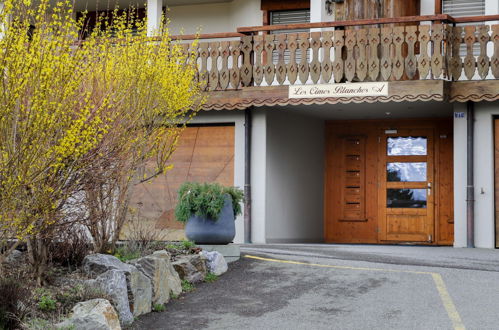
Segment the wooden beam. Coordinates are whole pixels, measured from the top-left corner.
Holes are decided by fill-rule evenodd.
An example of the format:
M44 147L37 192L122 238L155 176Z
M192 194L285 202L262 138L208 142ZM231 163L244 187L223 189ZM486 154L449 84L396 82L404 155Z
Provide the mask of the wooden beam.
M293 86L265 86L259 87L255 86L242 88L237 90L213 91L203 93L208 97L202 106L203 110L225 110L244 109L250 106L261 106L313 104L361 103L365 103L396 101L398 102L405 101L411 102L422 101L442 101L446 100L447 85L451 83L440 80L414 80L410 81L405 81L389 82L389 96L375 96L344 98L333 98L299 99L289 99L289 88ZM490 81L482 81L484 85Z
M442 14L442 0L435 0L435 13L433 14L437 15Z
M384 24L407 23L416 23L426 21L453 22L455 20L449 15L443 14L441 15L411 16L391 18L372 19L352 20L327 22L307 23L294 24L276 25L261 26L243 27L237 28L237 32L242 33L254 33L264 31L289 30L300 29L326 28L331 27L357 26L370 25Z
M280 0L261 0L261 10L271 11L288 10L306 9L310 8L310 0L288 0L284 1Z
M499 15L484 15L482 16L475 16L459 17L453 18L453 19L455 23L467 23L478 22L495 21L499 20Z
M169 37L173 40L188 40L203 39L234 38L245 36L244 34L235 32L230 32L226 33L217 33L205 34L201 34L195 35L197 34L181 35L173 35Z

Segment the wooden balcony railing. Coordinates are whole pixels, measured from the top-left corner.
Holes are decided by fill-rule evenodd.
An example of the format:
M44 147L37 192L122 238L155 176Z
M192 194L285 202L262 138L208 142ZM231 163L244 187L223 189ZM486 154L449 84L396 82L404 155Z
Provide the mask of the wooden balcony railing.
M437 15L409 19L405 18L363 21L363 25L354 25L351 21L344 25L350 27L328 31L278 34L254 34L259 32L276 30L275 26L247 28L240 28L237 33L218 34L204 37L219 38L232 37L232 40L200 41L194 51L198 54L197 62L199 70L198 77L207 91L238 89L247 86L294 85L316 83L442 79L455 81L462 80L499 79L499 25L479 25L455 26L455 23L466 22L466 19L455 19L447 15ZM341 22L304 24L299 27L313 28L336 27L341 26ZM395 23L414 24L401 26L372 26L378 24L393 24ZM192 51L192 45L187 43L183 45L185 52ZM432 22L426 25L418 23L425 20ZM477 22L476 17L468 18L470 22ZM499 20L499 15L487 18ZM288 28L298 28L294 25Z

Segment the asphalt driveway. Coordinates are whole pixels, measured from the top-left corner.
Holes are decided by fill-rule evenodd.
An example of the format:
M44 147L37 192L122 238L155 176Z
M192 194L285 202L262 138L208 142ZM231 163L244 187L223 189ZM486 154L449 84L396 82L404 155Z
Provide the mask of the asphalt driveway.
M250 245L242 248L243 259L230 265L230 269L219 281L209 284L200 284L195 291L169 303L165 312L146 315L135 322L134 329L499 329L499 250L475 250L429 247L337 246L331 245Z

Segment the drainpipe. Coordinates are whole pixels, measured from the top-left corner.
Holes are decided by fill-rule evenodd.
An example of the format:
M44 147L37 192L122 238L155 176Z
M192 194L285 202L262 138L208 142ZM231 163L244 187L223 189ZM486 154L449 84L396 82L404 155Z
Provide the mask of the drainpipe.
M252 136L251 122L252 118L251 113L252 107L250 107L245 109L245 179L244 192L245 196L244 205L244 242L247 244L251 243L251 177L251 134Z
M468 100L467 105L467 196L466 200L467 206L467 248L475 248L474 239L474 204L475 200L474 195L474 102Z

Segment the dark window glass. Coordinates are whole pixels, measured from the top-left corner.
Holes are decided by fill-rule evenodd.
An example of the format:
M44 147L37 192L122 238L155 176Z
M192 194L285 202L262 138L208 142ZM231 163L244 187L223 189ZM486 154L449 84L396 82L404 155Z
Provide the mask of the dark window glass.
M422 155L427 155L427 137L387 137L387 152L388 156L399 156Z
M398 163L387 163L387 182L422 182L427 181L427 162L412 162L402 163L396 162Z
M427 202L427 196L426 189L387 189L387 208L426 208Z

